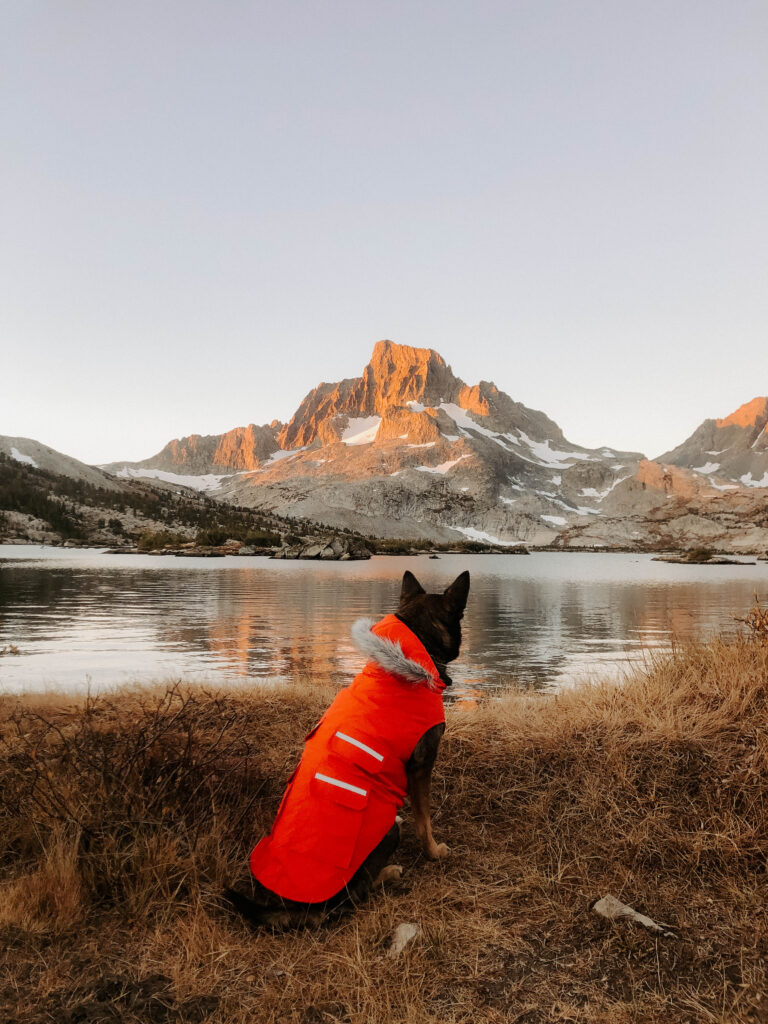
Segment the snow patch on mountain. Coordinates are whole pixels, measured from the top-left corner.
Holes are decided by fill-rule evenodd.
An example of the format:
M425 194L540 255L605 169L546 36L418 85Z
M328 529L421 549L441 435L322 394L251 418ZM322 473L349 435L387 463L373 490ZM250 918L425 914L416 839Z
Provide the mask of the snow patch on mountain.
M471 438L471 430L490 439L508 451L508 446L504 442L520 443L509 434L500 434L483 427L470 418L466 411L454 403L441 403L439 409L443 410L456 425L463 436Z
M292 457L301 452L306 450L306 446L292 450L279 450L272 453L269 458L265 460L264 466L276 463L284 459ZM319 460L323 462L327 460Z
M582 496L595 498L601 501L619 484L630 477L631 474L617 479L607 488L599 493L595 488L584 488L580 491Z
M699 467L692 467L692 471L704 475L708 475L717 471L720 467L720 463L714 463L709 461Z
M509 547L520 546L513 542L504 541L486 532L469 527L464 527L452 526L451 529L461 533L469 539L486 543Z
M37 462L30 456L22 453L15 447L11 447L10 452L11 456L15 461L32 466L34 468L38 468Z
M751 472L745 474L740 477L741 482L746 486L755 487L768 487L768 471L766 471L761 479L754 479Z
M543 442L538 442L532 439L524 432L520 431L520 437L529 448L541 465L550 468L568 468L574 460L590 461L594 459L593 455L583 452L567 452L551 448L549 439Z
M381 416L372 416L361 418L350 418L346 427L341 437L341 441L347 445L360 445L372 443L375 439L377 433L381 422Z
M710 476L709 482L712 487L717 490L723 491L734 490L738 490L738 485L734 484L727 485L723 485L717 484Z
M436 474L445 474L455 465L462 460L470 457L469 455L465 454L456 459L444 462L434 467L421 466L413 467L419 471Z
M203 492L219 490L223 481L241 474L229 474L217 475L213 474L199 475L183 475L161 470L145 468L136 468L125 466L119 471L114 476L125 479L139 478L160 480L165 482L188 487Z

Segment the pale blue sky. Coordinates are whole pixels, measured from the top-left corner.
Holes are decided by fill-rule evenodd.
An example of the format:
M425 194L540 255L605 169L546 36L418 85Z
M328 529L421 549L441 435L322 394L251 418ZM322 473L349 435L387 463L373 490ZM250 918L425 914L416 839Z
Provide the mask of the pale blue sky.
M492 379L514 398L551 415L573 442L658 453L682 441L706 416L722 416L768 388L768 7L763 0L508 0L504 2L233 2L218 0L4 0L0 16L0 433L31 436L88 462L149 457L172 437L288 418L315 383L359 374L378 338L437 348L464 380Z

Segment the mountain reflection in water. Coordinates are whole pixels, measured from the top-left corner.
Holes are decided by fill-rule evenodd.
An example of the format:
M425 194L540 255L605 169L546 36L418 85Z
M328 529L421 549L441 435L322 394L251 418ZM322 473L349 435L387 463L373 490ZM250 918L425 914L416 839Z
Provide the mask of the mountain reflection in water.
M188 559L154 556L112 556L99 553L5 546L0 547L0 647L18 645L21 655L0 657L0 690L101 687L130 682L182 678L221 684L265 680L288 684L292 679L349 681L362 664L349 639L350 624L359 616L379 617L395 608L403 570L411 569L428 589L442 589L467 567L473 575L461 657L452 667L456 696L507 685L562 686L583 676L618 672L649 649L667 647L673 635L684 638L737 631L731 616L749 608L754 591L768 590L768 562L750 566L684 566L652 562L650 556L536 553L527 557L501 556L384 557L353 563L277 562L262 558Z

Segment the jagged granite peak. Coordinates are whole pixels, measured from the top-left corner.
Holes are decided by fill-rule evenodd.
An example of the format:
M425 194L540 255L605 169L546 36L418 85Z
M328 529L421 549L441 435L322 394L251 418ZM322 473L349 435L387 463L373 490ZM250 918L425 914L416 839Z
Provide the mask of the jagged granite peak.
M750 487L768 487L768 397L757 397L741 406L727 417L705 420L685 442L660 457L658 461L687 468L714 481L728 480Z
M385 440L393 436L390 424L393 418L402 420L405 410L413 414L431 413L435 417L434 410L453 405L483 419L485 428L502 432L511 428L521 429L537 440L548 438L560 441L564 438L558 425L544 415L512 400L491 382L483 381L470 387L456 376L440 354L433 349L412 347L384 340L376 343L370 360L359 377L346 379L336 384L322 383L308 394L277 439L282 449L289 450L332 443L343 439L350 420L358 421L380 417L383 422L380 437ZM411 427L420 438L432 438L435 432L425 423L418 425L411 419Z
M391 409L408 406L411 402L432 406L455 401L463 385L438 353L431 349L399 345L387 339L376 343L370 360L360 377L343 380L337 384L322 383L305 397L292 419L281 432L277 439L284 450L308 446L318 441L328 443L340 438L344 429L343 417L359 419L386 415Z
M461 383L439 353L429 348L417 348L385 340L376 343L370 360L363 372L363 393L371 414L382 413L391 406L403 406L416 401L429 407L444 401L451 401Z

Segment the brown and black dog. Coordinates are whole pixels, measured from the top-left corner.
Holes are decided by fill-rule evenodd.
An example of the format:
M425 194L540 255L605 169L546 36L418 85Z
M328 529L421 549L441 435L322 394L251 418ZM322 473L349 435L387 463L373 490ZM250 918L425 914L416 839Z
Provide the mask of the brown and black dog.
M307 924L319 924L323 919L350 911L367 897L373 886L402 877L402 867L388 863L400 841L400 821L399 817L380 842L369 854L345 886L331 898L321 903L300 903L282 898L251 878L255 900L233 889L227 889L224 894L226 901L238 912L253 923L278 928ZM458 657L461 641L461 623L468 596L470 581L469 572L464 572L441 594L427 594L410 570L403 575L399 602L395 615L421 642L435 665L444 685L452 684L445 666ZM430 809L430 793L431 775L445 726L442 722L431 727L421 736L405 766L408 794L412 808L416 833L424 853L430 860L445 858L450 851L444 843L437 843L432 832Z

